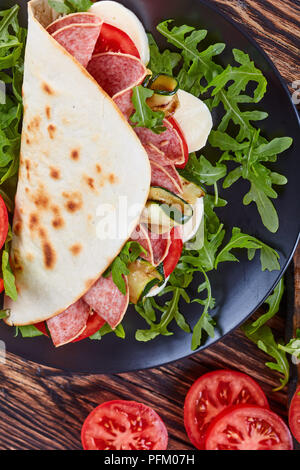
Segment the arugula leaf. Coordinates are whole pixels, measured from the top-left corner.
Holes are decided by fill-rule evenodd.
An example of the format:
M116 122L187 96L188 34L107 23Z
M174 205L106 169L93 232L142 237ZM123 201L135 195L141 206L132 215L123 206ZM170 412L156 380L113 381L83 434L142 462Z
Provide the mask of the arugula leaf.
M171 51L167 49L161 53L152 35L153 34L148 34L149 45L150 49L150 62L148 65L149 69L152 71L153 75L161 74L165 74L173 76L173 71L178 65L182 58L180 54Z
M60 0L62 1L56 0L48 0L49 6L54 9L57 13L66 14L68 14L80 12L85 12L89 10L93 4L93 2L89 0Z
M128 266L132 263L138 258L141 253L147 254L146 250L138 243L133 241L130 241L125 244L120 254L116 257L111 265L104 275L104 277L109 275L111 271L113 281L123 295L127 294L126 293L126 284L124 278L129 272Z
M217 163L214 167L202 154L198 159L195 153L190 154L188 162L184 170L180 170L180 175L188 180L193 182L199 185L204 184L209 185L213 185L225 176L226 176L227 170L226 166L223 164Z
M182 297L188 304L190 300L184 288L172 286L168 286L160 295L161 296L171 292L173 293L172 299L166 302L164 308L157 305L153 298L147 298L143 305L137 305L136 310L147 322L149 324L150 328L146 330L137 330L136 335L136 340L139 341L145 342L153 339L159 335L169 336L174 334L167 329L169 325L174 319L178 326L184 331L188 333L191 331L179 309L179 302ZM154 306L163 313L159 322L155 323L156 319L153 307Z
M182 51L183 63L182 69L179 73L178 78L181 88L197 96L205 89L201 81L205 79L206 83L211 81L216 74L222 72L222 67L216 64L213 60L214 57L222 53L226 45L222 43L213 44L203 51L199 51L199 44L207 37L207 30L196 30L195 28L185 25L179 27L175 26L170 30L169 26L174 20L167 20L158 25L157 30L166 38L168 42L175 46Z
M208 310L214 308L215 300L212 296L211 284L208 277L204 271L202 270L205 280L198 288L198 293L202 293L205 289L207 292L207 296L205 300L195 299L194 301L204 306L204 310L200 318L196 324L193 330L192 343L192 350L195 350L201 345L203 332L204 331L213 339L215 334L214 328L216 324L212 317L208 314Z
M255 332L272 318L278 313L280 305L284 291L284 280L282 277L281 279L275 288L273 294L267 298L265 302L269 305L268 311L262 315L250 325L249 324L247 332L251 335L255 333Z
M278 391L284 388L288 382L289 378L289 373L290 369L286 354L275 341L272 331L269 327L265 325L261 327L257 330L253 332L252 329L252 324L247 323L241 327L248 338L253 342L263 351L270 356L275 359L276 362L267 362L266 366L283 374L283 378L280 379L281 385L273 391Z
M34 325L30 325L26 326L20 326L16 327L16 331L15 336L16 338L20 332L23 338L32 338L36 337L43 336L43 333L38 330Z
M288 344L284 346L285 345L279 344L278 346L280 350L284 351L289 354L290 354L294 357L299 360L300 358L300 329L297 329L296 334L296 338L291 339Z
M159 134L165 131L166 129L163 125L164 116L165 116L163 111L153 111L147 103L147 99L153 96L154 91L140 85L133 88L132 100L135 110L134 114L130 118L133 127L144 127L152 130L153 133Z
M246 248L248 251L248 256L249 260L253 259L253 258L257 249L261 250L260 256L261 264L262 271L269 270L267 271L279 270L280 266L278 260L280 255L273 249L256 238L247 234L242 233L240 229L235 226L232 231L232 235L231 239L227 244L220 252L216 258L215 265L215 270L220 262L231 261L239 261L230 251L237 248Z
M120 323L114 330L106 323L101 329L93 335L91 336L90 337L91 340L101 340L103 336L107 335L105 334L113 333L118 337L122 339L124 339L126 335L123 327Z

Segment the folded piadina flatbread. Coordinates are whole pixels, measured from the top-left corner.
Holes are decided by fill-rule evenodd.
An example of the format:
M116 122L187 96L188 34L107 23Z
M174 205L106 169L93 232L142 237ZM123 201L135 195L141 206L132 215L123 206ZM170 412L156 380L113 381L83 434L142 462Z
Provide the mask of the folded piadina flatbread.
M129 208L133 205L145 206L149 191L151 174L148 156L139 139L115 104L85 69L87 50L75 58L44 29L57 18L46 0L32 0L29 4L29 20L23 91L24 111L19 177L14 218L11 258L12 266L16 279L18 298L16 302L6 298L4 307L11 310L7 321L8 325L27 325L47 320L61 313L83 296L100 277L120 251L139 221L140 213L128 215L123 223L121 236L99 238L97 234L99 219L97 212L100 205L109 204L112 212L117 212L120 197L125 197ZM99 26L96 22L83 32L91 41Z

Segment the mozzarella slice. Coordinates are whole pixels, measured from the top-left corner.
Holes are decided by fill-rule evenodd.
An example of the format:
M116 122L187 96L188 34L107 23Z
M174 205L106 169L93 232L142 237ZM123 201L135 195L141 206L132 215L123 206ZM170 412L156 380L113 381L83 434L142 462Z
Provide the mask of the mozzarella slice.
M185 243L194 238L200 226L203 217L204 211L204 204L203 197L198 199L196 203L193 207L194 213L193 212L193 217L187 223L183 225L183 243Z
M188 145L189 153L191 153L199 150L205 146L213 125L211 113L205 103L193 95L182 90L178 90L178 97L180 104L174 115L174 117L182 129Z
M163 285L158 287L155 287L152 289L150 291L146 296L147 297L153 297L158 295L166 286L168 282L169 278L169 276L165 281Z
M125 32L131 39L134 43L140 54L142 62L146 65L150 62L150 54L148 38L145 30L141 22L134 13L119 3L114 1L109 1L103 0L93 4L89 11L103 20L104 22L114 26Z

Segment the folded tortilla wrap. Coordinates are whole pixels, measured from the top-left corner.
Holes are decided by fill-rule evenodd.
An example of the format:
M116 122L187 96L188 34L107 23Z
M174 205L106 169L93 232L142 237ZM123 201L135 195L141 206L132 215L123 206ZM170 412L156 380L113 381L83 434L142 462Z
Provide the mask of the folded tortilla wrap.
M8 325L27 325L46 320L62 312L86 293L116 257L136 226L149 192L151 171L147 154L138 138L114 103L76 59L75 59L44 30L57 16L48 5L47 0L32 0L29 4L29 25L25 61L25 70L23 90L24 104L24 114L19 177L14 218L11 263L16 279L18 298L16 302L6 297L4 307L11 310L7 321ZM134 211L122 211L122 232L115 236L99 237L102 227L100 215L106 208L114 221L119 215L120 198L126 202L128 208L136 207Z

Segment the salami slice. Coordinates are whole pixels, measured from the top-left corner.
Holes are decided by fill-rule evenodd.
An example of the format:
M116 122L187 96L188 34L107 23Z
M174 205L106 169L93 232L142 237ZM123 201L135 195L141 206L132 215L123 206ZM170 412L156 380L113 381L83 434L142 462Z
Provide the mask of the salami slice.
M127 285L127 294L123 295L113 281L111 275L107 278L101 277L85 295L84 300L98 315L110 325L112 329L115 329L122 320L126 312L129 301L129 290ZM127 284L127 278L125 283Z
M85 330L90 312L90 307L81 299L60 314L48 320L47 321L47 326L50 332L52 340L55 346L58 347L71 342L81 335L81 333Z
M166 189L176 194L182 194L182 187L180 182L179 175L176 175L176 170L172 166L168 167L164 167L150 160L151 168L151 186L158 186ZM175 180L170 171L174 173L178 178Z
M134 111L134 107L132 101L132 96L133 92L132 89L131 89L120 92L116 95L115 95L113 99L116 104L127 120L129 120Z
M165 154L166 158L176 165L181 164L185 162L185 156L183 144L182 140L179 134L175 129L166 118L163 123L167 130L160 134L156 134L149 129L146 128L136 127L135 130L143 145L146 146L152 144L162 152Z
M116 53L108 52L109 53L98 54L93 56L88 66L88 71L105 91L107 92L109 96L113 97L122 91L132 88L142 83L147 74L147 70L144 64L137 58L127 54Z
M171 242L170 233L158 234L149 231L147 227L143 224L139 224L133 233L131 239L138 242L148 253L139 255L144 259L149 262L154 266L158 266L166 257L168 254Z
M46 28L47 32L52 36L56 31L72 24L92 24L101 25L102 23L99 17L91 13L75 13L63 17L56 20L52 23Z
M154 162L164 167L164 166L168 166L173 165L172 161L166 157L166 154L162 151L160 150L152 144L146 144L148 145L144 145L144 147L147 152L149 159Z
M91 58L98 38L101 30L101 24L72 24L67 26L66 26L53 33L53 38L61 45L75 58L86 68Z

